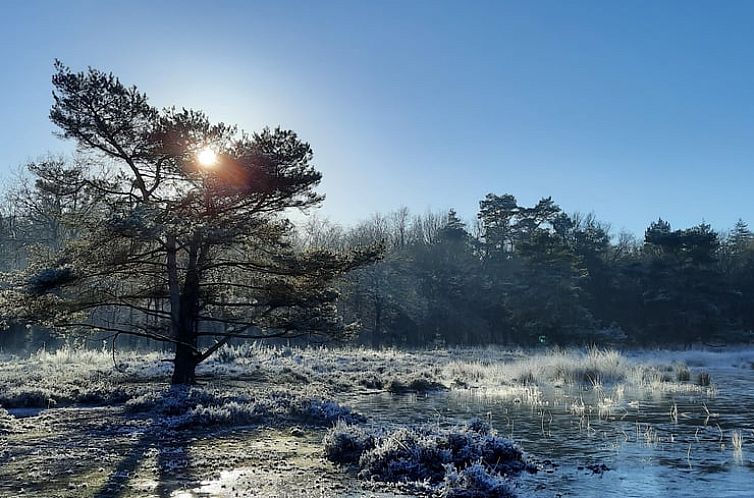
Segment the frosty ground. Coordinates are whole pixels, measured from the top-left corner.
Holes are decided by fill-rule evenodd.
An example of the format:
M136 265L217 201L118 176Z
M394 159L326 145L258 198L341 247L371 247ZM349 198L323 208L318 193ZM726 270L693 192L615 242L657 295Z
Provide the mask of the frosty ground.
M634 352L559 350L532 352L480 349L401 351L352 348L297 348L244 345L226 348L199 368L201 386L179 389L167 386L170 366L159 353L117 352L82 350L41 351L26 358L3 355L0 374L0 496L72 497L227 496L489 496L570 494L562 485L573 476L587 484L577 489L600 488L601 475L621 472L589 452L596 439L609 440L608 427L624 433L626 444L640 443L647 455L664 445L691 460L701 454L708 458L711 440L748 468L744 450L752 429L744 419L728 425L710 406L728 386L715 383L715 365L750 373L754 355L751 351L709 352ZM673 400L662 421L637 418L652 405L651 399ZM576 433L585 442L581 460L562 452ZM625 429L626 419L636 408L636 432ZM511 437L526 453L511 453L506 437ZM526 429L514 429L517 414L523 414ZM561 432L552 418L571 421Z

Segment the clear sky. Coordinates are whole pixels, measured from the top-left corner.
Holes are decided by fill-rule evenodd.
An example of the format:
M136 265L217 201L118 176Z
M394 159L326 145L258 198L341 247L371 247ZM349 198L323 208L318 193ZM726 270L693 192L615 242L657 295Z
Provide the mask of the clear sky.
M404 205L415 211L455 207L466 219L474 216L479 201L487 192L514 194L525 205L550 194L566 211L591 211L614 227L641 234L648 223L661 215L679 229L704 220L723 230L740 218L754 223L754 2L681 0L462 2L420 1L266 2L0 1L0 175L7 178L18 166L47 152L70 152L70 145L54 137L47 117L51 99L52 60L56 57L77 70L89 65L116 73L125 82L139 85L158 106L174 105L204 109L213 119L236 123L249 130L278 125L295 130L314 147L316 164L324 174L325 214L346 223Z

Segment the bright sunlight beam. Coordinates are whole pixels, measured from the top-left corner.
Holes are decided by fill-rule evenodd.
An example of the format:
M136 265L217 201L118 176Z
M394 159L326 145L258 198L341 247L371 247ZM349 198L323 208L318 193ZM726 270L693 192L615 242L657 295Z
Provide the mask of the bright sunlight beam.
M218 160L216 152L210 148L206 147L208 148L204 148L197 153L197 159L200 165L206 168L210 168L216 165Z

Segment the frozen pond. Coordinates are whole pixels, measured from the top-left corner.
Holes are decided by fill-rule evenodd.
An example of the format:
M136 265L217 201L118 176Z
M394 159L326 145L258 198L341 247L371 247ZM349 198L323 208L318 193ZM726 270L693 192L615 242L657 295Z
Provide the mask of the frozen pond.
M356 472L339 467L323 459L323 437L334 420L312 422L312 412L295 411L301 406L316 407L326 397L355 410L367 417L366 425L397 427L408 424L466 425L473 417L488 419L497 432L516 441L543 470L534 475L517 475L513 480L520 497L754 497L754 350L647 352L559 350L513 351L490 349L400 351L396 350L239 348L230 350L226 358L206 364L205 383L180 397L168 390L160 357L124 356L126 373L114 372L109 352L59 351L0 363L0 394L6 398L5 432L0 432L0 496L83 498L233 497L308 496L314 497L413 496L413 490L357 478ZM190 399L212 406L205 418L193 420L184 433L164 424L174 415L195 416ZM299 404L310 397L314 404ZM244 413L258 414L245 420Z
M537 459L552 459L559 467L531 478L523 486L547 495L589 497L641 497L652 496L675 497L754 497L754 369L735 355L714 355L712 362L703 356L687 360L694 376L705 370L711 374L713 386L707 389L692 385L660 388L613 386L554 386L496 390L488 388L458 390L421 395L396 395L384 393L348 400L356 409L377 419L406 422L452 424L477 416L488 418L499 433L511 437ZM603 464L611 470L594 473L588 466Z

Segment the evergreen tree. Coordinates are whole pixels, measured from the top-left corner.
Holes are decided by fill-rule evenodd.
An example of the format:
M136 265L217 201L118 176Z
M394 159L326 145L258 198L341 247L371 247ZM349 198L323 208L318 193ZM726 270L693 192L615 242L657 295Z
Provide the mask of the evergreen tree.
M312 165L312 149L291 131L266 129L251 136L223 123L212 124L202 112L153 108L144 93L121 83L115 76L92 69L77 74L57 61L53 78L54 102L50 116L64 138L73 139L83 155L82 168L69 178L66 188L84 192L97 202L59 220L78 234L53 253L37 255L27 269L13 276L13 288L4 292L2 307L5 315L65 330L88 329L143 337L175 345L173 384L194 383L196 366L233 338L291 337L306 334L342 335L349 331L336 313L337 294L330 283L341 275L375 258L376 251L342 254L324 250L296 252L291 245L291 224L284 216L289 209L316 206L323 198L314 191L322 176ZM60 172L59 164L38 166L39 186ZM201 338L213 338L216 342L203 348Z

